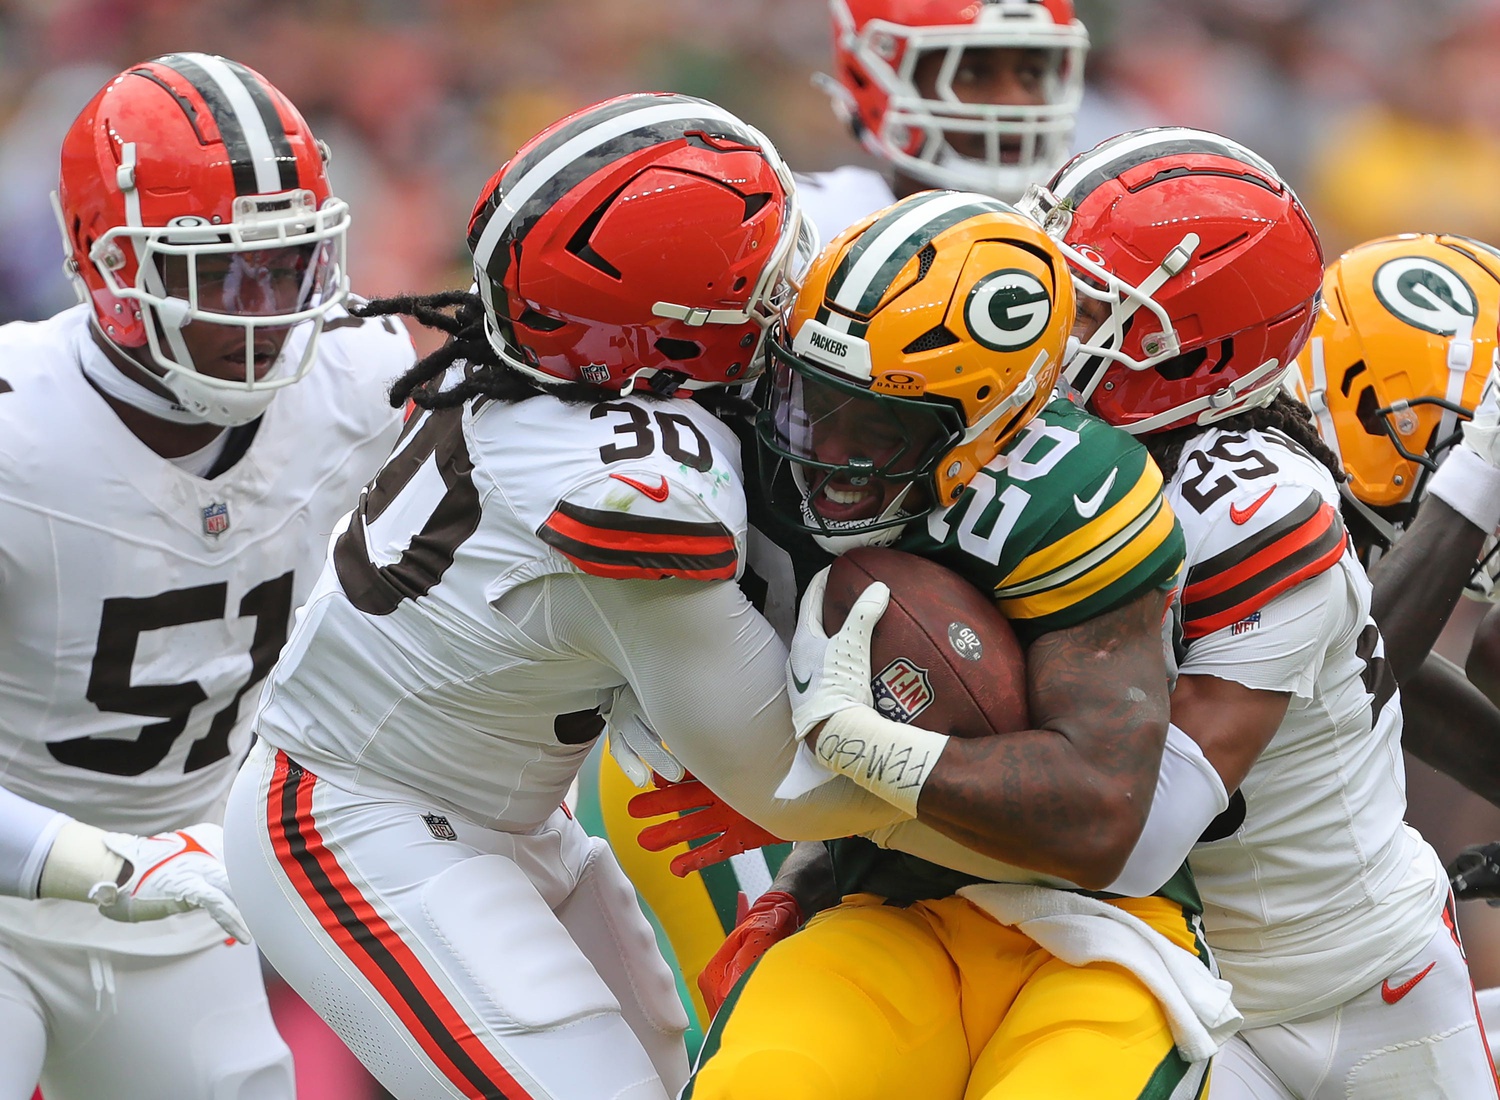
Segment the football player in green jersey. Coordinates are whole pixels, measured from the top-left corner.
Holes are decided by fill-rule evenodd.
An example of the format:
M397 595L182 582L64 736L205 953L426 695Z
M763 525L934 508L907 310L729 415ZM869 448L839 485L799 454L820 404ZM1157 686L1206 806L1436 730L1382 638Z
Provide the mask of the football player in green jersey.
M687 1097L1092 1096L1198 1095L1211 1053L1235 1019L1225 986L1213 978L1197 934L1199 901L1181 860L1200 830L1228 801L1202 756L1169 735L1162 621L1183 553L1180 530L1161 493L1162 477L1139 443L1051 394L1075 303L1052 241L1004 204L969 193L931 192L912 197L848 229L815 263L784 329L759 398L760 477L751 479L752 516L781 518L751 557L771 610L788 607L785 589L808 587L788 678L812 755L868 786L942 834L921 852L882 848L878 834L829 845L840 901L765 956L716 1017ZM1033 730L963 742L892 722L876 731L849 724L850 711L817 713L837 675L820 655L821 565L847 547L885 544L938 560L993 593L1026 645ZM872 776L849 745L895 733L932 766ZM1127 960L1146 952L1163 968L1106 965L1061 929L1082 926L1093 946L1128 928ZM850 620L879 617L879 586L858 600ZM1165 748L1179 797L1157 798ZM1196 804L1198 826L1184 829L1176 812ZM828 773L808 758L805 783ZM830 654L846 643L849 627L827 645Z

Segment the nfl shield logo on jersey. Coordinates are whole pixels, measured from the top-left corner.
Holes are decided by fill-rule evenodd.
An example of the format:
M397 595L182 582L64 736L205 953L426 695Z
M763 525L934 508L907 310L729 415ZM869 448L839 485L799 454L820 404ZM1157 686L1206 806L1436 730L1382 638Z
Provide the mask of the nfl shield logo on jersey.
M909 723L932 703L934 695L927 672L904 658L897 658L871 680L871 686L875 707L882 716L897 722Z
M218 536L228 529L229 519L227 503L216 502L204 507L202 511L203 527L205 534L212 536Z

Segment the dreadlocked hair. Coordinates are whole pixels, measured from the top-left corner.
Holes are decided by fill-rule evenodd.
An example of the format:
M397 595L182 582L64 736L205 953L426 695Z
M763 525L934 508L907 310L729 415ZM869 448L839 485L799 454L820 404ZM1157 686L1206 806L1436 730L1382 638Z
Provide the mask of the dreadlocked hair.
M1211 428L1221 428L1233 430L1275 430L1286 436L1327 467L1337 483L1344 483L1347 476L1338 457L1319 435L1313 421L1311 410L1284 391L1279 391L1269 404L1243 412L1208 425L1189 425L1141 437L1142 441L1168 481L1173 477L1178 468L1183 450L1189 442Z
M544 393L566 401L592 402L608 396L610 392L576 382L543 387L501 361L488 341L484 328L484 306L481 298L471 291L446 291L420 296L407 295L373 299L352 307L349 312L361 318L394 315L410 316L423 325L447 333L450 339L439 349L421 359L391 385L390 405L400 409L409 400L425 410L456 407L473 397L485 397L512 404ZM443 378L456 363L465 363L464 380L445 389L440 386Z

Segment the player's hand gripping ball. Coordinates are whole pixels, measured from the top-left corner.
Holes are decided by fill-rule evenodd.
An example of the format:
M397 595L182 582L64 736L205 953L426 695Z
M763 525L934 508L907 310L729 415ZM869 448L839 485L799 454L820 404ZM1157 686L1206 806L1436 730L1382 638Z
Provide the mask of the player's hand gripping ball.
M824 629L831 634L839 628L858 596L872 583L879 580L890 588L890 601L871 637L871 689L874 707L886 718L967 739L1029 728L1025 655L1013 629L989 596L943 565L905 552L879 548L858 548L835 559L827 580L823 607Z

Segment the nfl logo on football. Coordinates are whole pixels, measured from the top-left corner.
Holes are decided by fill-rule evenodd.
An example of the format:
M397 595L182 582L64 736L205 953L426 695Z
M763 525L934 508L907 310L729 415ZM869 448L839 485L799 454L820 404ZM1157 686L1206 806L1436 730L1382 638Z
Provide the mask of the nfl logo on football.
M872 679L871 686L875 707L882 716L897 722L909 723L932 703L934 695L926 670L916 666L904 658L897 658Z
M226 531L230 524L227 503L216 503L204 507L202 511L203 527L205 534L217 537Z

